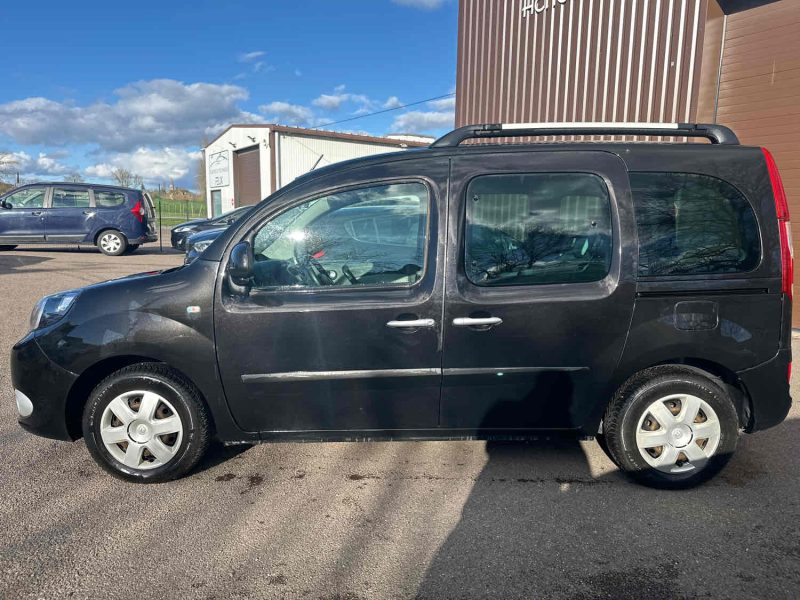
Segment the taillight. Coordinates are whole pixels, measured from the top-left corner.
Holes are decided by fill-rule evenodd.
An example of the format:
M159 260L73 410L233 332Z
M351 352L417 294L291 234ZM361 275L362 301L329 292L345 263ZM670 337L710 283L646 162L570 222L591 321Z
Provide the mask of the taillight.
M772 155L766 148L762 148L766 162L772 186L779 228L782 271L782 292L792 298L793 292L793 247L787 197L777 165Z
M141 201L137 201L135 205L131 210L131 212L137 220L141 223L143 222L143 218L145 213L144 207L142 205Z

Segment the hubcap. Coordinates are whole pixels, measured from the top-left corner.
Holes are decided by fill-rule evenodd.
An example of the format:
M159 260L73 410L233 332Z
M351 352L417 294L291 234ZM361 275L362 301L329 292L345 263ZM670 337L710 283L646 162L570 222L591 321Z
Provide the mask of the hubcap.
M721 434L719 419L709 404L696 396L685 394L674 394L659 399L650 404L639 420L636 432L636 441L640 454L651 467L663 472L673 474L702 469L717 450Z
M100 244L102 249L109 252L114 252L118 251L121 246L121 241L117 235L108 233L103 235L100 240Z
M146 470L165 465L173 459L180 445L183 434L183 427L180 417L172 404L160 395L149 391L134 390L120 395L113 399L105 409L101 418L100 431L104 446L115 459L130 468Z

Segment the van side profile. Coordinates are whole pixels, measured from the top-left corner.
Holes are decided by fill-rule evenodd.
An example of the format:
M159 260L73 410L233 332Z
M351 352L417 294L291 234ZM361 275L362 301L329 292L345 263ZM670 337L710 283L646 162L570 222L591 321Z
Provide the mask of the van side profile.
M115 256L134 251L142 244L157 241L154 207L150 195L137 189L91 184L47 182L20 186L0 196L0 250L9 250L20 244L95 244L103 254Z
M425 149L355 160L316 170L273 194L225 231L193 263L155 274L141 274L43 298L33 312L30 332L12 349L12 375L21 425L33 433L62 440L84 439L95 460L113 475L133 481L163 481L186 475L204 453L212 435L226 443L308 440L524 439L548 432L595 437L618 467L644 484L665 488L690 488L716 475L734 453L739 435L777 426L788 414L793 263L786 197L775 162L767 150L740 145L733 131L716 124L480 124L457 129ZM485 140L585 134L706 138L710 143L473 143Z

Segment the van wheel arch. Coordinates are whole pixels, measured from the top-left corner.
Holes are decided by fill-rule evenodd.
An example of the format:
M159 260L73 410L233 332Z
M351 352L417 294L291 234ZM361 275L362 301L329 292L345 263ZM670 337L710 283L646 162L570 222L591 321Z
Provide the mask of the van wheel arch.
M124 368L139 364L154 363L163 365L169 369L186 383L192 387L204 404L208 415L212 432L215 431L213 415L207 401L200 390L189 377L179 370L162 361L148 357L135 355L125 355L104 359L84 370L73 384L68 392L65 406L65 416L68 432L72 440L78 440L83 436L81 422L83 411L90 394L98 384L111 374Z
M643 367L625 377L616 388L603 409L603 415L614 397L634 380L641 373L654 367L673 367L677 370L690 370L702 376L710 378L719 386L728 392L733 400L739 419L740 426L746 429L751 419L751 413L750 398L744 385L738 377L735 372L718 363L709 360L691 357L685 357L667 360ZM596 431L602 432L602 420L598 425Z

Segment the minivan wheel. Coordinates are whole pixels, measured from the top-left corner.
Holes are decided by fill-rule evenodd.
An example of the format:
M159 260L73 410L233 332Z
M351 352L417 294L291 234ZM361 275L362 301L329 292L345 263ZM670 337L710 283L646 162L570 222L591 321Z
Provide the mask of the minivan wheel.
M210 432L208 412L198 393L189 382L163 364L155 363L143 363L124 368L105 378L93 391L84 409L82 425L87 448L97 463L110 473L125 480L137 482L161 482L179 478L191 470L205 453L209 444Z
M698 370L675 365L667 365L648 369L636 375L623 385L608 408L604 420L604 435L608 450L619 467L644 484L657 488L678 489L693 487L713 477L725 466L735 450L739 433L739 421L733 401L720 385L711 377Z
M110 256L118 256L122 254L126 251L128 245L127 240L123 234L114 230L109 230L101 233L97 240L97 246L101 251L103 253Z
M0 251L7 251L12 250L18 246L14 245L0 245Z

